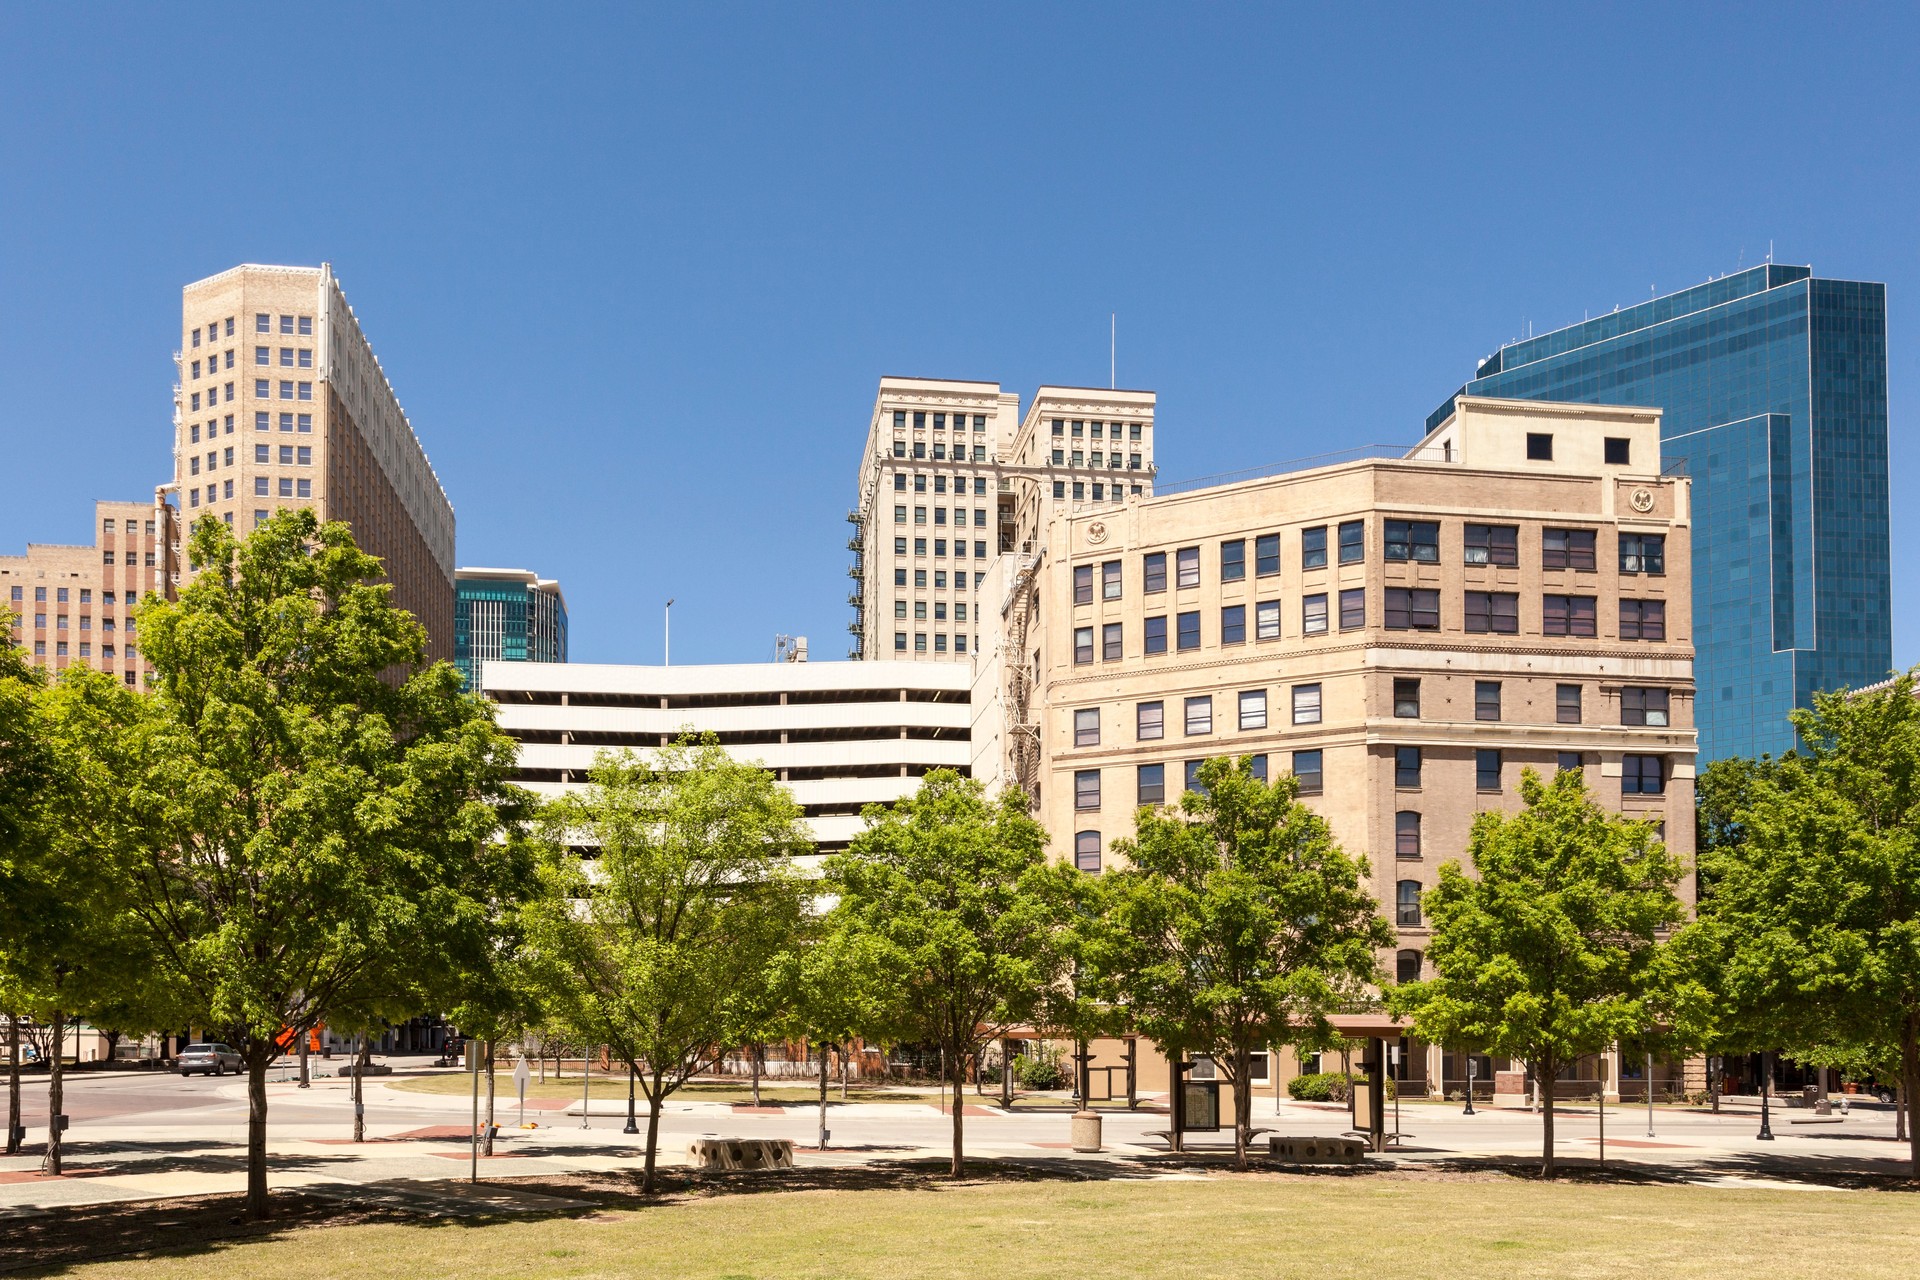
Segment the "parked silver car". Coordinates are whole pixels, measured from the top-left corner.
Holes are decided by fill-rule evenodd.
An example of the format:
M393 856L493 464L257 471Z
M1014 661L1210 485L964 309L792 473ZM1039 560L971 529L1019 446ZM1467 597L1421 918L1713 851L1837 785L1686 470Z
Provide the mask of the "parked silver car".
M242 1067L240 1055L223 1043L208 1042L191 1044L179 1053L175 1062L182 1077L198 1072L214 1076L223 1075L228 1069L238 1074Z

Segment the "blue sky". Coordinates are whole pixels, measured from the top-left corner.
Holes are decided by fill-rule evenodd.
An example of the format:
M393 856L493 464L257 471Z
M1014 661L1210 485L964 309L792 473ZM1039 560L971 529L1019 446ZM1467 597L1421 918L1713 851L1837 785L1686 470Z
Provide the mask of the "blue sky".
M462 563L526 566L565 584L576 660L659 661L661 602L673 595L679 661L765 658L777 632L809 634L817 658L846 648L845 512L878 376L893 373L997 380L1024 396L1040 383L1105 383L1109 312L1118 312L1119 383L1158 391L1161 476L1177 479L1418 435L1422 418L1499 343L1764 259L1890 284L1895 495L1917 479L1902 427L1920 364L1905 303L1920 272L1920 90L1913 9L1345 6L1319 14L1240 6L691 7L684 11L466 6L13 6L0 10L0 443L0 548L89 539L93 498L143 496L169 474L169 394L182 284L243 261L333 264L456 506ZM1895 497L1895 658L1918 660L1913 514Z

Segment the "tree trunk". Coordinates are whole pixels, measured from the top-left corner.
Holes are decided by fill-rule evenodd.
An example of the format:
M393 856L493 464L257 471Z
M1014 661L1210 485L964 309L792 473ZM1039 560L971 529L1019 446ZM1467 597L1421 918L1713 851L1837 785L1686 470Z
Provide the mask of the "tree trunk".
M953 1141L950 1175L957 1180L963 1176L963 1132L964 1078L963 1057L957 1049L950 1055Z
M1013 1060L1010 1037L1002 1036L1001 1041L1001 1104L1003 1109L1010 1110L1012 1103L1012 1081L1011 1077Z
M20 1056L21 1044L17 1014L9 1013L8 1018L9 1071L9 1095L5 1152L10 1155L18 1153L20 1144L18 1133L21 1114L21 1085Z
M262 1056L264 1051L257 1044L248 1056L248 1118L246 1216L254 1220L264 1220L269 1217L266 1156L267 1096L265 1075L271 1056Z
M1555 1177L1554 1123L1554 1092L1553 1085L1557 1065L1551 1057L1538 1062L1535 1068L1536 1084L1541 1102L1543 1121L1543 1150L1542 1173L1545 1178Z
M1235 1137L1235 1165L1237 1170L1244 1171L1248 1168L1248 1148L1251 1127L1250 1050L1244 1045L1236 1045L1234 1051L1234 1067L1233 1094Z
M847 1044L839 1045L840 1063L840 1081L842 1101L846 1102L848 1098L848 1090L849 1054Z
M647 1129L642 1191L643 1196L654 1194L659 1124L663 1098L661 1087L661 1072L655 1071L650 1076L651 1086L647 1094L650 1106L650 1111Z
M1902 1084L1897 1104L1903 1119L1912 1099L1920 1088L1920 1012L1909 1011L1902 1028ZM1907 1123L1905 1135L1909 1145L1911 1178L1920 1182L1920 1126Z
M818 1146L821 1151L825 1151L828 1144L827 1111L828 1079L828 1045L822 1042L820 1050L819 1091L819 1131Z
M56 1008L52 1016L52 1051L49 1059L50 1074L47 1110L48 1136L44 1154L42 1173L57 1176L63 1172L62 1161L63 1134L59 1131L63 1104L63 1062L62 1043L64 1032L63 1011Z
M495 1041L489 1037L484 1043L484 1055L486 1079L484 1125L482 1132L481 1155L488 1157L494 1156L495 1082Z
M352 1099L354 1110L353 1141L357 1143L365 1142L364 1091L364 1075L371 1056L371 1038L363 1033L360 1038L359 1051L355 1056L352 1079Z
M749 1047L749 1054L751 1077L751 1093L753 1105L757 1107L761 1105L761 1056L762 1046L757 1044Z

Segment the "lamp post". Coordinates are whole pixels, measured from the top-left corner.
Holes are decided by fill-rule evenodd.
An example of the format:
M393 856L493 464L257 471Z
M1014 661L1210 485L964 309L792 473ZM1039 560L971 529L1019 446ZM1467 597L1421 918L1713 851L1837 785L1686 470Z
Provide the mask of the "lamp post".
M1647 1115L1647 1137L1651 1138L1655 1137L1654 1120L1654 1100L1653 1095L1654 1063L1653 1056L1650 1051L1645 1054L1645 1080Z
M666 602L663 612L663 666L670 666L670 630L671 608L675 602L675 598L669 598Z
M1467 1069L1466 1100L1462 1115L1472 1115L1476 1114L1473 1104L1473 1092L1474 1084L1477 1074L1477 1062L1471 1053L1467 1055Z
M629 1091L626 1123L622 1130L624 1134L633 1135L639 1133L635 1112L635 1084L637 1076L636 1068L630 1063L629 1072Z
M1770 1127L1770 1112L1769 1108L1770 1088L1772 1070L1771 1051L1763 1051L1761 1055L1762 1078L1761 1083L1761 1096L1762 1102L1761 1127L1756 1140L1771 1141L1775 1138Z
M581 1128L588 1129L590 1116L590 1091L592 1046L588 1045L583 1052L583 1116Z

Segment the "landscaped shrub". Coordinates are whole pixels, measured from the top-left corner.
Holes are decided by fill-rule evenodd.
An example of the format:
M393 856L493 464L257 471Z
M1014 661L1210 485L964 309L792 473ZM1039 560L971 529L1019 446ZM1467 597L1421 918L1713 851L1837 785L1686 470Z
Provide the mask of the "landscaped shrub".
M1015 1081L1024 1089L1044 1091L1065 1088L1068 1082L1066 1073L1057 1057L1050 1053L1036 1052L1015 1059Z
M1305 1101L1344 1102L1347 1097L1347 1078L1342 1072L1321 1072L1300 1075L1288 1082L1287 1088L1290 1098Z

